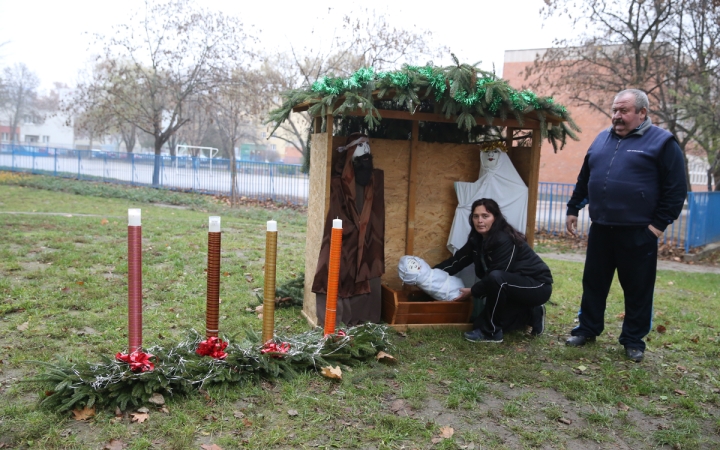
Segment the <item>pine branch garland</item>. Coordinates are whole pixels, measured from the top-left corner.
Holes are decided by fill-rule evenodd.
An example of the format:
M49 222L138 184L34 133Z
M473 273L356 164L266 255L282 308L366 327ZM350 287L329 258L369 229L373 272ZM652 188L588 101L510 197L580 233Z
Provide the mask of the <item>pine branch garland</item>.
M352 111L359 109L365 112L365 121L369 129L376 129L381 119L375 104L390 96L392 101L412 113L422 101L434 101L446 118L455 117L458 128L471 132L477 125L476 117L482 117L489 122L494 118L505 119L511 115L521 123L529 115L540 122L542 136L551 142L555 150L564 146L568 137L577 141L576 132L580 131L565 107L556 103L552 97L541 97L528 90L518 91L509 86L507 81L496 77L494 73L482 71L476 65L462 64L452 55L455 64L444 68L429 66L422 67L405 65L398 71L375 72L373 68L362 68L347 78L323 77L308 87L287 91L282 94L284 99L282 106L270 112L268 122L276 124L273 133L289 116L293 108L301 104L310 104L308 111L311 115L325 118L330 110L333 115L344 117ZM546 127L547 115L558 117L564 121L560 126L555 126L549 133ZM339 105L334 107L341 98L345 98Z
M228 356L223 360L199 356L194 352L203 338L198 332L193 331L188 339L169 349L158 346L149 348L148 352L154 354L155 370L137 373L131 371L128 364L102 355L102 363L72 363L63 359L55 363L37 362L45 369L41 374L27 381L41 384L45 390L41 405L58 412L66 411L84 406L115 407L125 410L129 405L139 406L147 402L154 393L169 395L185 395L209 383L238 383L254 381L264 378L270 379L283 378L290 379L305 371L316 370L329 365L356 365L389 348L388 328L382 325L367 324L348 329L345 336L339 335L324 336L320 328L298 335L284 338L276 337L275 342L285 342L290 345L287 353L263 353L259 334L247 332L245 339L237 343L230 343L226 349Z

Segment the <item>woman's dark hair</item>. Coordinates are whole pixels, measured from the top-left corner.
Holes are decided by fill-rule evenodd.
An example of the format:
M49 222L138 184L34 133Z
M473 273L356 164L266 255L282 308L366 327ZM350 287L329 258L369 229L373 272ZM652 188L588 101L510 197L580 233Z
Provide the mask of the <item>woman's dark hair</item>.
M516 245L520 245L527 240L524 235L508 223L501 211L499 206L496 201L488 198L482 198L473 202L469 218L471 229L470 235L479 234L475 229L472 217L476 208L483 205L487 211L494 216L494 221L483 242L484 247L489 245L495 240L497 235L502 232L507 233L512 239Z

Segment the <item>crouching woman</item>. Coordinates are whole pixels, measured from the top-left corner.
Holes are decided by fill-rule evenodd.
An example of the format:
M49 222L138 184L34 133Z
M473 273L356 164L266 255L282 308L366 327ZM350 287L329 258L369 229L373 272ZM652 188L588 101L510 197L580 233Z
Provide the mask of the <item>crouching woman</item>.
M504 332L531 327L531 335L543 334L545 318L545 304L551 296L553 279L549 268L527 243L524 236L507 222L495 200L485 198L477 200L472 204L470 218L471 229L467 243L450 258L434 266L453 275L474 262L478 281L470 288L461 288L461 295L453 301L470 301L471 297L486 298L485 308L475 320L472 331L464 333L465 338L472 342L501 343Z

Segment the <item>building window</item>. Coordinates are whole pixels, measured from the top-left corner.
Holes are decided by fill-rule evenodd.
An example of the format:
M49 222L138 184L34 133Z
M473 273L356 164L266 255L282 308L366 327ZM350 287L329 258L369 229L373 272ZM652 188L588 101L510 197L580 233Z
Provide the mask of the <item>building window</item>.
M276 150L276 146L275 144L271 144L271 150L274 151Z
M10 134L8 133L3 132L2 135L2 141L9 141L10 137Z
M38 143L39 141L39 136L35 135L25 135L25 142L28 143Z
M266 132L261 132L261 136L262 138L266 138L267 134Z
M42 136L42 142L45 143L49 143L50 139L49 136Z

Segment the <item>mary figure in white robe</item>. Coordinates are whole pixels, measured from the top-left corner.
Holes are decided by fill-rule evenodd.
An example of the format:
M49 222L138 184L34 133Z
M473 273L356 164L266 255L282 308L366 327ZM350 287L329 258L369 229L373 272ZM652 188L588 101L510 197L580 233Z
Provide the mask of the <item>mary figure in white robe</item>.
M502 144L491 147L486 147L480 153L481 167L478 181L472 182L455 182L454 186L458 200L458 204L447 244L448 250L453 254L466 244L471 229L469 219L471 206L474 201L483 198L491 198L497 202L507 221L516 229L522 233L526 233L528 196L528 189L513 165ZM472 265L457 274L466 282L466 286L474 283L474 269Z

